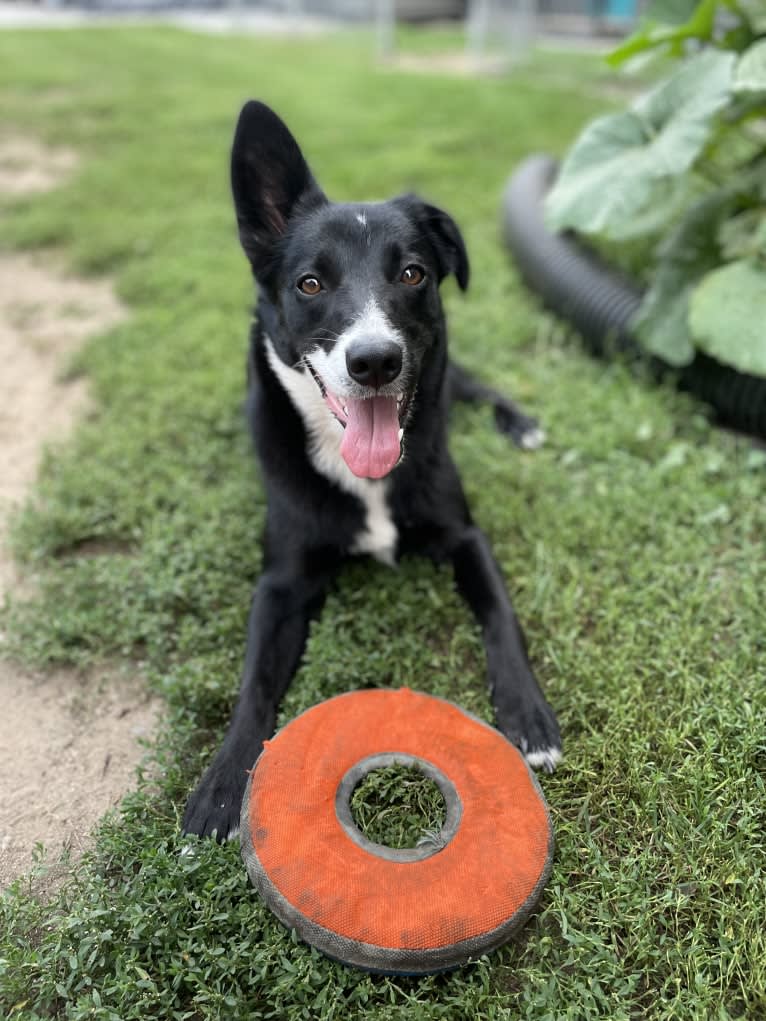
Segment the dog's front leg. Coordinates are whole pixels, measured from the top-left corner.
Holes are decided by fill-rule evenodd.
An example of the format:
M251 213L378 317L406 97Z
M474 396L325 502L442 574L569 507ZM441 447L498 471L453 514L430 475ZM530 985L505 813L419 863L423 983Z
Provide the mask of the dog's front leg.
M472 525L464 530L450 550L457 587L473 611L482 628L486 650L489 685L499 729L522 751L530 765L551 772L561 757L561 739L555 715L545 699L534 676L528 659L524 637L509 598L499 566L494 557L488 540L480 529Z
M271 566L259 579L253 597L248 623L247 648L241 688L229 727L221 747L197 788L189 798L183 820L183 832L214 836L220 841L233 837L238 830L240 811L248 774L261 751L263 742L274 733L278 705L298 666L305 646L311 618L321 609L325 594L335 572L325 564L307 571L304 561L301 572L287 565Z

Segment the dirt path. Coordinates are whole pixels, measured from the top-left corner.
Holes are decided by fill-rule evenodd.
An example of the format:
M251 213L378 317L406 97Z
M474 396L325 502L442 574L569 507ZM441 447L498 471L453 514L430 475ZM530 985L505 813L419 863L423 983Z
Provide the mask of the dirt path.
M151 735L158 711L138 679L91 675L84 677L67 670L37 676L0 657L0 890L29 868L36 843L44 844L53 863L64 847L77 854L86 846L94 824L131 786L143 750L137 739ZM62 381L68 359L88 335L117 323L126 314L108 283L80 280L66 275L50 256L0 255L0 606L22 581L7 545L8 515L25 499L35 478L44 445L64 439L87 406L87 391L83 381ZM60 175L70 172L76 163L72 153L45 153L37 141L25 139L0 140L0 191L6 195L37 191L57 184L50 167L57 167ZM41 164L48 168L44 177L36 170Z

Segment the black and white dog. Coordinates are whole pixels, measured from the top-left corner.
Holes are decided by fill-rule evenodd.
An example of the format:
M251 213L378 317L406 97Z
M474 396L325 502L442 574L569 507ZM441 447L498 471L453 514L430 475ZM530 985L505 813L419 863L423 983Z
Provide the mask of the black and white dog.
M299 664L309 627L345 557L367 553L392 566L403 553L416 552L453 565L456 583L483 628L489 683L499 729L521 749L530 765L551 771L561 756L558 724L531 671L521 631L488 540L473 522L446 442L449 401L483 399L493 404L497 426L521 446L536 446L542 437L535 424L506 399L478 383L449 360L439 284L451 272L464 290L470 274L464 241L450 216L411 194L376 204L332 204L318 187L289 129L268 107L252 101L242 109L233 144L232 184L240 237L259 289L248 364L250 421L268 498L263 571L252 598L242 687L224 743L187 804L184 831L223 839L236 833L247 773L274 729L278 704Z

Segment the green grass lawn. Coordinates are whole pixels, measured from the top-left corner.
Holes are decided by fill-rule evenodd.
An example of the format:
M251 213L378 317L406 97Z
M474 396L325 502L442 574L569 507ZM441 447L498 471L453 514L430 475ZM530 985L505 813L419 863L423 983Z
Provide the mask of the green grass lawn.
M498 240L498 197L513 164L531 150L563 151L585 118L607 105L598 93L608 81L589 59L541 57L509 77L463 80L374 69L366 38L296 42L197 37L169 29L0 34L0 121L4 129L70 145L83 156L76 177L60 190L1 209L0 246L56 248L81 272L111 274L132 314L124 325L93 340L72 368L91 378L97 406L64 454L47 460L36 501L17 522L17 552L40 573L40 595L7 611L3 623L15 654L38 665L127 659L167 701L167 723L153 752L154 767L100 831L96 847L52 900L44 901L23 881L0 901L0 1017L11 1019L343 1019L536 1019L766 1019L766 699L763 620L766 459L744 440L712 429L702 408L671 390L637 380L622 367L594 362L547 320L524 292ZM539 910L511 945L453 974L419 979L372 977L327 961L284 931L251 890L236 846L201 842L183 856L179 813L219 739L238 686L250 590L258 573L263 501L240 414L251 282L233 230L227 179L228 150L239 105L251 95L273 103L293 127L329 195L353 201L415 188L452 212L464 229L474 270L468 298L446 287L453 349L465 363L539 414L550 438L543 451L522 455L495 432L486 409L460 410L453 422L452 447L478 520L490 535L530 642L532 661L562 726L566 757L555 775L541 778L558 836L554 870ZM363 685L408 685L449 698L489 720L481 641L447 571L410 559L395 572L367 562L348 568L313 630L304 663L283 707L283 721L327 696Z

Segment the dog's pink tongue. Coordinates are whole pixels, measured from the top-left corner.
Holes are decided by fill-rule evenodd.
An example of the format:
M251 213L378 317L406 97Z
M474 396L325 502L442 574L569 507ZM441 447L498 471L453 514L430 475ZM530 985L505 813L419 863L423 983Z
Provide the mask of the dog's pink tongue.
M400 457L399 422L396 398L379 396L366 399L348 399L346 403L347 409L347 421L340 450L343 458L354 475L365 478L382 478L394 468Z

